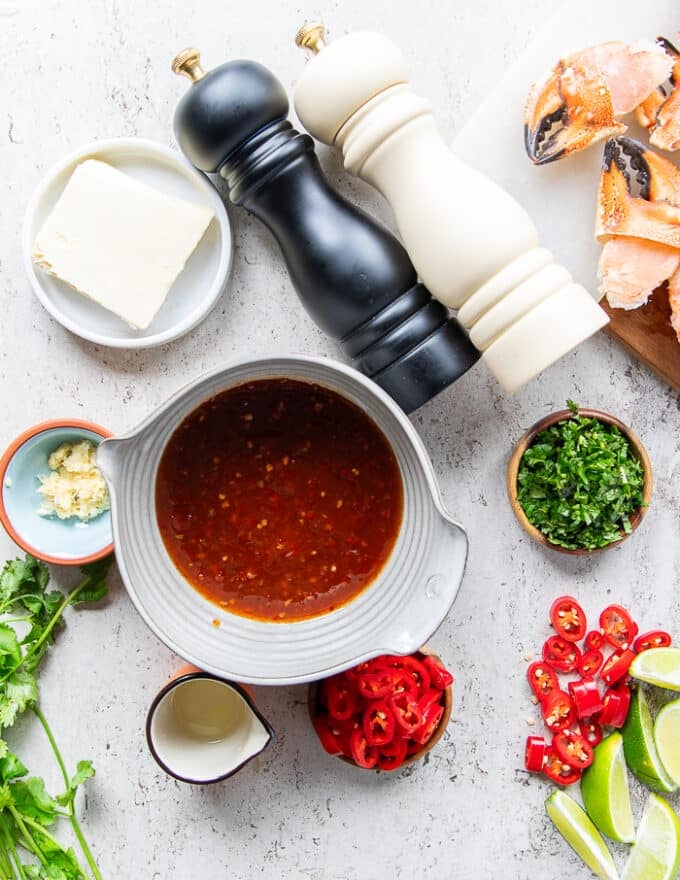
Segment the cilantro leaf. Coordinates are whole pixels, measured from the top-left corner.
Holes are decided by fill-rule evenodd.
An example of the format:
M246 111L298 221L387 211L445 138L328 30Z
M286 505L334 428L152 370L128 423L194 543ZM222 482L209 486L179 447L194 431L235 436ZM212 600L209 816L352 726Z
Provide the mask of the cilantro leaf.
M113 559L113 555L101 559L80 568L81 572L88 582L83 588L79 590L75 599L73 600L72 605L95 602L101 600L107 593L106 578L110 569Z
M28 770L18 757L12 753L8 752L5 756L0 759L0 781L5 782L28 775Z
M7 727L13 724L17 715L23 712L30 705L35 703L38 698L37 682L33 674L22 669L16 669L0 687L0 727Z
M31 777L25 780L21 780L11 783L10 789L15 807L19 812L45 826L55 823L57 803L46 791L44 781L37 777Z
M23 560L18 558L6 562L0 574L0 603L7 605L25 590L34 590L43 591L49 580L49 571L45 563L36 559L27 553Z
M72 777L66 791L56 797L56 801L63 806L67 806L75 797L77 790L86 780L95 776L95 770L91 760L82 760L78 762L76 772Z

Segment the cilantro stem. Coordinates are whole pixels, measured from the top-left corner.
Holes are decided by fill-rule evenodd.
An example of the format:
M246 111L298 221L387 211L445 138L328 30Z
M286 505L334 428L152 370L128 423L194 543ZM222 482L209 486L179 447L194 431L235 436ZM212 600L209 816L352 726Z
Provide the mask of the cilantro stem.
M15 847L11 832L8 828L6 819L3 819L2 823L2 827L5 838L8 855L8 862L10 866L10 870L22 880L27 880L25 872ZM12 858L15 864L15 868L12 867Z
M102 880L102 876L85 838L75 813L74 798L72 795L68 804L69 819L95 880ZM70 787L70 782L66 767L48 722L37 705L33 705L32 710L41 723L50 744L63 777L66 792ZM67 597L71 601L89 580L87 579ZM65 608L67 603L62 603Z
M29 832L24 823L22 815L14 806L9 805L8 809L13 818L19 830L24 841L22 845L37 858L44 867L47 863L45 857Z
M41 647L50 636L53 629L60 619L64 611L92 581L91 576L86 576L81 583L76 586L70 593L66 595L40 636L31 646L29 650L23 655L22 660L0 677L0 685L8 680L22 665L39 651Z
M0 880L13 880L14 872L10 860L5 841L4 841L0 835Z

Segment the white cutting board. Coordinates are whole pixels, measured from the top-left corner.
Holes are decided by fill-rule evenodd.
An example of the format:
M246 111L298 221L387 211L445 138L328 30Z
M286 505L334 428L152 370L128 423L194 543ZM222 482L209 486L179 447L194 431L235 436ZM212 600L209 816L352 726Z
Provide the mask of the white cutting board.
M539 230L542 245L548 247L579 281L598 298L596 269L601 248L593 237L598 186L604 141L580 153L541 167L532 165L525 152L523 138L524 105L531 86L553 67L560 57L574 50L614 39L632 40L642 37L654 39L661 34L676 42L680 28L680 0L608 0L572 0L564 3L559 12L551 18L520 59L504 73L500 70L498 84L454 140L453 147L457 155L505 187L528 210ZM649 142L630 117L625 117L631 136ZM496 60L488 58L488 63L497 64Z

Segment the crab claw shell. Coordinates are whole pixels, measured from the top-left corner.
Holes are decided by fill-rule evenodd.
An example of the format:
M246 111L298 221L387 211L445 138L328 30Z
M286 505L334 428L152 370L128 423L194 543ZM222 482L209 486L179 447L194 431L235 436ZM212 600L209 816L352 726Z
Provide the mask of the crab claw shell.
M603 139L625 132L626 127L616 120L610 93L604 78L596 68L573 61L560 61L555 69L543 83L534 86L525 107L525 146L527 154L534 164L543 164L554 161Z
M666 81L671 72L672 62L664 47L646 40L633 42L613 41L601 44L573 53L560 61L544 81L532 89L525 110L525 144L528 155L534 163L541 164L555 160L603 139L625 132L625 126L618 121L618 117L632 111Z
M635 114L637 122L650 130L650 142L656 147L669 151L680 150L680 53L671 42L661 36L657 42L673 61L673 68L668 83L659 87L644 101L636 108Z
M653 241L680 249L680 169L667 160L630 138L618 137L608 141L605 148L604 165L600 181L596 225L596 236L600 242L606 242L611 236L629 236ZM631 194L634 189L640 192L636 195Z
M669 301L671 308L671 324L676 333L679 343L680 341L680 267L669 280L668 285L668 291Z

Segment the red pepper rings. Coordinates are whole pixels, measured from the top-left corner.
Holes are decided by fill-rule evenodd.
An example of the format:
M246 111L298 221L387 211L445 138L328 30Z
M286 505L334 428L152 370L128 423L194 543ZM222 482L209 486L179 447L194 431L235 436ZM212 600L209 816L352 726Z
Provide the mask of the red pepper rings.
M594 761L594 750L586 738L572 730L559 732L553 739L553 749L562 761L575 769L582 770L587 768Z
M597 715L603 709L603 703L595 679L591 677L576 681L569 682L568 689L574 704L576 712L577 718L589 718Z
M604 661L604 657L602 651L598 649L590 649L583 654L578 663L578 674L585 678L595 675L600 669Z
M633 645L633 649L636 654L652 648L670 647L672 643L672 638L668 633L662 630L655 630L643 634L637 637Z
M363 713L363 728L368 744L374 746L382 746L391 742L394 737L396 726L394 713L391 706L381 699L380 701L372 701Z
M626 720L631 700L631 695L630 688L624 684L619 684L616 688L608 689L604 696L603 707L599 717L599 723L604 726L619 728L623 727Z
M585 636L587 623L585 613L576 600L569 596L562 596L554 601L550 610L550 618L552 625L559 636L568 641L573 642L579 641Z
M610 687L625 677L632 662L636 655L634 651L629 649L619 649L612 652L606 660L599 673L601 679Z
M556 674L552 667L546 661L537 661L530 664L527 670L527 676L531 690L540 701L543 701L552 691L559 690L559 682Z
M605 608L600 615L599 622L604 638L616 649L627 649L631 647L638 631L638 626L632 619L626 609L619 605L610 605Z
M550 748L547 754L543 769L544 774L553 781L561 785L571 785L579 781L581 777L581 771L571 766L559 757L554 748Z
M561 636L557 635L548 638L544 644L542 651L543 659L552 666L555 670L563 672L570 672L576 669L581 656L581 650L573 643L566 640Z
M528 736L525 748L525 766L528 771L537 773L542 771L546 758L548 750L548 744L543 737L535 736Z
M544 720L546 725L550 730L555 732L564 730L570 727L576 719L576 712L573 700L568 694L560 690L553 692L547 697L542 705L542 711Z
M406 762L421 757L424 749L439 737L449 716L451 701L449 686L454 678L438 658L418 653L404 657L387 655L362 663L350 670L310 686L310 714L317 734L325 751L367 769L395 770ZM345 717L351 705L356 710L349 717ZM331 716L331 706L336 717Z

